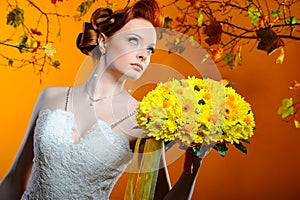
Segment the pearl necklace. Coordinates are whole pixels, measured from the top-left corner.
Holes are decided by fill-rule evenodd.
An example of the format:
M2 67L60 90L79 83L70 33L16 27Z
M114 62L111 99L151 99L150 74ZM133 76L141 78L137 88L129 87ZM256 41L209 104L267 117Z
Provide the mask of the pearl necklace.
M90 101L91 101L90 104L90 106L93 106L93 104L102 100L111 98L119 95L123 93L123 91L122 89L119 93L108 96L106 96L95 99L92 97L90 95L87 89L87 84L86 87L86 92L88 96Z

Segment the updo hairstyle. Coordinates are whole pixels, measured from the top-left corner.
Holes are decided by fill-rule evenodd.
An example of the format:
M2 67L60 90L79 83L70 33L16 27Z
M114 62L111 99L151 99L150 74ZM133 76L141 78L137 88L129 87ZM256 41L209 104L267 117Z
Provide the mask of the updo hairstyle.
M90 22L85 22L83 28L83 32L78 35L76 42L77 48L81 50L82 53L100 58L101 53L98 47L97 49L99 35L102 33L109 37L119 30L128 22L133 19L140 18L147 20L155 27L161 27L163 22L162 18L162 14L159 4L154 0L139 0L130 6L120 10L114 12L109 8L99 8L94 11L91 17Z

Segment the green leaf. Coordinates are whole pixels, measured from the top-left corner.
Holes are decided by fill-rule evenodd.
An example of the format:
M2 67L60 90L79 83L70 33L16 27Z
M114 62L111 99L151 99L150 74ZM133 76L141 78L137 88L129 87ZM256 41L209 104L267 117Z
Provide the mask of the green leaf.
M222 143L223 144L217 144L213 147L219 154L220 155L223 157L225 156L228 151L228 149L226 145Z
M95 3L95 0L87 0L83 2L77 7L78 8L76 10L80 13L79 14L74 16L74 19L79 20L80 20L80 18L86 14L94 3Z
M224 62L228 64L233 58L233 55L231 54L226 54L224 58Z
M280 10L271 10L271 15L274 17L278 17L278 15L282 14L282 11Z
M52 62L52 66L56 68L60 66L60 61L56 60Z
M192 46L195 46L195 41L193 36L191 36L190 35L189 40Z
M24 11L18 7L14 9L8 13L6 17L7 19L6 24L9 25L13 26L15 28L19 26L19 25L24 23Z
M181 53L187 48L183 45L181 43L178 47L178 52Z
M199 146L194 146L193 145L192 150L196 155L197 156L201 158L204 157L205 153L211 149L211 146L207 145L203 145Z
M21 35L20 37L19 35L18 43L17 45L19 48L20 53L23 53L28 51L28 46L26 42L27 42L28 38L29 37L25 35Z
M198 104L201 105L205 105L207 103L202 99L198 101Z
M278 115L281 115L282 119L283 119L292 114L293 114L294 109L293 104L293 98L286 98L282 100L282 104L279 108L277 112Z
M248 14L251 20L251 22L254 26L258 26L259 19L261 15L261 12L259 11L260 10L254 7L249 7L248 12Z
M199 10L198 15L197 23L198 27L201 27L203 24L203 20L204 16L202 15L201 10Z
M252 3L254 1L252 0L247 0L247 2Z
M163 27L168 29L172 29L171 24L173 20L173 19L169 17L165 17L164 19L164 23Z
M56 35L56 37L60 37L61 36L61 32L59 30Z
M224 87L230 87L236 83L234 82L230 82Z
M247 154L247 148L244 146L243 145L241 142L240 143L236 144L238 143L234 143L234 145L237 149L246 154Z
M248 139L243 139L242 141L246 143L250 144L250 140Z
M194 90L199 91L200 91L200 89L196 84L194 87Z
M8 66L11 67L12 67L13 63L13 61L14 60L10 59L8 61Z
M286 24L290 24L291 25L295 24L300 20L298 18L291 16L290 18L286 18L285 21Z

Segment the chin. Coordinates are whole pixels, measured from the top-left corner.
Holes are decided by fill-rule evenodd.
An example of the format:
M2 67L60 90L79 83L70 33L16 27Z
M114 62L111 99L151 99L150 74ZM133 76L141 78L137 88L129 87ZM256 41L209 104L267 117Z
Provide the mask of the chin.
M139 72L134 70L132 70L130 71L124 75L125 79L130 80L136 80L140 78L142 76L143 72Z

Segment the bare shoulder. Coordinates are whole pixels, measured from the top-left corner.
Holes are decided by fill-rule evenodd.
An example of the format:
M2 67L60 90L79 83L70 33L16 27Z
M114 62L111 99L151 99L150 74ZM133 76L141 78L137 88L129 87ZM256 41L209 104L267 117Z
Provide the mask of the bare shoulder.
M64 109L65 104L69 87L62 87L56 86L54 87L48 87L42 90L38 101L40 109Z

